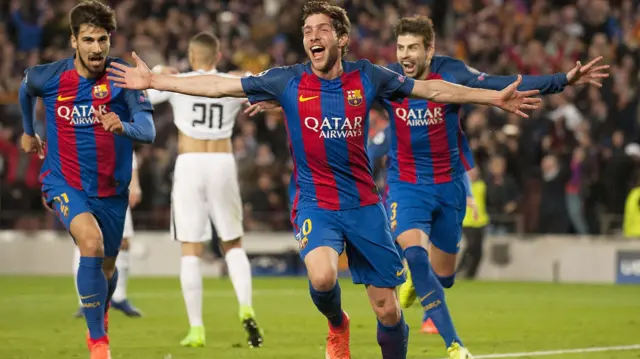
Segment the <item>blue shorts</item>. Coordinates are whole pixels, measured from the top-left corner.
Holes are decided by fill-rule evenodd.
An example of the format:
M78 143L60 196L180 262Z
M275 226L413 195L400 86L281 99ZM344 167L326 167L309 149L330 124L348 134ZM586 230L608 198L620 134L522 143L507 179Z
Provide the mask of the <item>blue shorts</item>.
M394 238L408 230L418 229L427 234L431 243L439 249L450 254L455 254L459 252L462 233L462 223L466 213L466 197L463 178L446 183L429 185L400 182L389 183L388 211L392 233Z
M42 191L46 204L56 212L60 220L69 232L72 220L78 215L87 212L93 214L99 225L103 238L105 256L114 257L118 254L122 239L126 214L128 203L128 199L124 196L117 196L101 198L95 197L89 197L84 191L78 190L67 185L43 185Z
M392 239L385 210L382 203L357 208L338 211L316 208L302 209L294 213L293 218L295 236L299 243L300 251L300 256L304 259L307 253L318 247L327 246L333 248L340 254L346 249L352 279L355 284L371 285L381 288L393 288L405 282L405 275L403 266Z

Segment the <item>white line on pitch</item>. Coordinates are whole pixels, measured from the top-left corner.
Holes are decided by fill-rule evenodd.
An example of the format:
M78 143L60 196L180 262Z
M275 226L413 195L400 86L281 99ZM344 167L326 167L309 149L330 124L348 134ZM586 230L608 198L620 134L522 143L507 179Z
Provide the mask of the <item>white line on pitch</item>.
M635 345L600 347L583 348L559 350L539 351L532 352L510 353L496 354L474 355L474 359L486 359L509 358L529 357L569 354L599 352L618 351L635 350L640 350L640 344L633 344Z

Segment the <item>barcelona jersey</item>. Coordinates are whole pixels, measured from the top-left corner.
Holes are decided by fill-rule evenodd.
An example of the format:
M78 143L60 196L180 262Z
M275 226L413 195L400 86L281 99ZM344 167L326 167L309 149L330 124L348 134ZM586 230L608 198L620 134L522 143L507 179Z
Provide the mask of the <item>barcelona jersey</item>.
M436 103L427 100L406 98L402 102L383 100L382 102L390 119L389 167L388 182L404 182L418 184L436 184L445 183L458 179L474 165L465 137L460 125L459 118L460 105ZM427 80L441 80L469 87L502 90L516 80L516 76L491 76L468 67L462 61L444 56L434 56L430 64L430 70ZM540 76L524 76L519 90L539 89L542 94L558 93L567 85L566 74L559 74ZM388 68L399 73L404 73L401 64L395 63L388 66Z
M374 181L366 149L368 138L368 114L371 107L376 101L386 100L393 103L409 95L413 88L413 80L365 60L354 62L343 61L343 74L334 80L326 80L313 75L310 63L271 69L260 74L242 79L243 88L252 103L269 100L277 100L284 109L291 152L295 167L290 188L290 194L294 210L313 207L334 210L342 210L366 206L380 202L380 197Z
M84 78L75 70L73 57L52 63L31 67L26 72L25 82L28 92L33 96L42 98L46 112L46 156L41 172L42 185L65 184L74 189L83 191L90 197L108 197L126 194L131 180L133 144L132 139L105 131L94 115L115 112L123 122L132 122L134 114L141 111L152 111L152 106L143 92L117 88L107 78L106 73L98 78ZM125 63L121 59L107 58L107 67L111 61Z

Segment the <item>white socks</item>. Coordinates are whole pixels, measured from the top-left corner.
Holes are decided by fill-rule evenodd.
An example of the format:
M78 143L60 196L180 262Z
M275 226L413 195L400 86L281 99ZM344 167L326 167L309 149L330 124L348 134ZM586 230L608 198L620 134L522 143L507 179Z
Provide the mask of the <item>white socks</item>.
M129 270L129 251L125 251L121 250L118 255L116 262L116 266L118 270L118 281L113 295L112 300L116 302L120 302L127 299L127 285Z
M181 286L185 303L190 326L192 327L199 326L203 326L202 312L203 300L203 284L200 258L196 256L183 256L181 259L181 269L180 276Z
M232 282L240 307L247 306L251 307L252 303L252 285L251 266L244 248L232 248L226 253L225 258L227 264L229 276Z

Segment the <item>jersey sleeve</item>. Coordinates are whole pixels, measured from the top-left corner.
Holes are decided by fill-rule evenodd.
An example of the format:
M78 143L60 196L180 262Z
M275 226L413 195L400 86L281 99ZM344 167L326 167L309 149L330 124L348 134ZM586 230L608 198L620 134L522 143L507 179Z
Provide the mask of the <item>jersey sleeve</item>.
M34 128L36 105L37 97L42 95L42 79L37 69L30 68L25 71L25 76L19 90L19 100L22 116L24 132L31 136L35 135L35 126Z
M279 101L285 89L289 82L294 76L293 71L288 67L277 67L262 72L256 75L244 77L241 80L243 89L252 104L263 101L272 100Z
M134 90L124 89L124 98L130 111L132 117L136 114L144 111L153 112L153 107L146 92L147 91Z
M369 61L365 69L370 80L376 88L377 92L378 98L384 99L395 100L401 98L409 97L413 89L414 84L414 80L398 73L381 66L372 64Z
M25 76L23 82L24 87L28 94L34 97L42 96L42 88L44 84L44 81L39 70L33 67L25 70Z
M510 76L496 76L483 73L466 65L464 62L456 59L448 59L441 71L452 75L454 82L463 85L474 88L502 90L518 79L516 75ZM536 76L530 75L523 75L521 83L517 90L523 91L539 89L541 94L552 94L562 92L568 83L565 73L556 73L558 74Z

